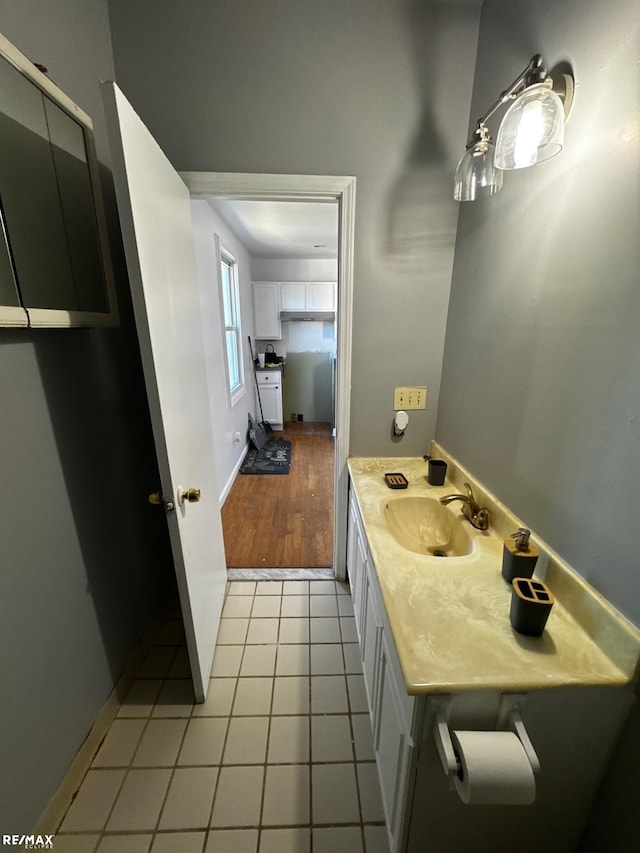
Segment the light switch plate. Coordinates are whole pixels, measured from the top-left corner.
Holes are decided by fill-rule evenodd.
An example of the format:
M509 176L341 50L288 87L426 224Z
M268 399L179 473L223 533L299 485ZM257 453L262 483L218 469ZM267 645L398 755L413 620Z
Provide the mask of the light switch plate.
M414 410L426 408L426 400L427 390L425 386L412 386L410 387L395 387L394 392L394 410Z

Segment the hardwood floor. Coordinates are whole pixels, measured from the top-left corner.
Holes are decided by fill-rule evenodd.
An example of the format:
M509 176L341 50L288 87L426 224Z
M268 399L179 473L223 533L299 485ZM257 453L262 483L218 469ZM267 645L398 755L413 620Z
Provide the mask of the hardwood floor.
M222 509L222 518L227 566L231 568L323 568L332 566L334 497L333 493L334 441L329 423L286 423L284 430L273 434L273 438L284 438L292 442L292 461L289 475L238 475Z

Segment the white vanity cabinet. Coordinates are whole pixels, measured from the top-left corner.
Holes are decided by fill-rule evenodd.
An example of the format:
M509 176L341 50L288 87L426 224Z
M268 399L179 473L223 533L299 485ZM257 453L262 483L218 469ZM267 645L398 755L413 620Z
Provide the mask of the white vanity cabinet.
M258 386L262 408L262 417L275 429L281 430L283 426L282 379L282 374L280 370L272 370L264 371L258 370L257 373Z
M355 495L352 491L349 508L348 553L348 571L358 634L381 793L391 853L398 853L405 849L409 812L406 806L410 801L415 773L415 733L419 731L421 703L406 693L399 663L388 624L374 567L371 562L363 526Z
M280 340L282 336L280 317L280 297L279 284L275 282L253 282L254 319L254 331L256 339Z

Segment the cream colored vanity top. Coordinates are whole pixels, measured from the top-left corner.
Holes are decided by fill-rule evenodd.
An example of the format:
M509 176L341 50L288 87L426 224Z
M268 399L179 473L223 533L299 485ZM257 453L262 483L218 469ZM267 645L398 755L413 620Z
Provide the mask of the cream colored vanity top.
M456 692L477 689L498 689L513 692L563 686L622 685L633 681L640 654L640 632L616 611L602 597L534 535L532 539L542 552L534 576L546 582L556 598L542 638L527 637L514 632L509 621L511 587L501 578L502 540L525 522L516 518L437 445L432 454L449 461L445 486L433 487L427 483L427 465L422 458L349 458L348 465L408 692L412 694ZM445 558L419 555L402 547L388 531L383 506L390 500L412 495L440 496L460 491L464 480L471 482L477 502L491 510L492 530L487 533L468 528L477 540L471 555ZM384 472L403 472L410 484L406 490L390 490L384 482ZM461 502L450 503L451 512L461 513Z

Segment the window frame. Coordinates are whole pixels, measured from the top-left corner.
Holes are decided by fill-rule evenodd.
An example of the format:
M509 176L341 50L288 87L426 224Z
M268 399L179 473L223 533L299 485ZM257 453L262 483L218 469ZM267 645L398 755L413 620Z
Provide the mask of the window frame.
M220 306L221 339L224 356L226 386L227 396L230 408L234 407L244 395L246 391L244 363L242 345L242 320L238 266L238 259L221 244L218 235L215 235L219 302ZM227 336L232 331L236 337L236 352L238 380L238 384L232 388L231 383L232 374ZM228 266L230 274L230 292L232 324L227 325L227 317L224 280L222 268L223 264Z

